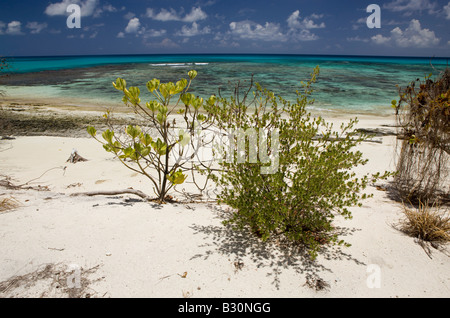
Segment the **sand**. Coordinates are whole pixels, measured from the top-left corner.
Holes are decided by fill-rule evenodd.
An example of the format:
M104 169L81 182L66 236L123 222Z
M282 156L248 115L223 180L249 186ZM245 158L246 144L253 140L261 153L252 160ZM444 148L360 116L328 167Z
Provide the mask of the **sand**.
M432 249L431 259L413 237L408 237L393 226L402 216L402 205L392 200L387 191L380 191L374 186L368 187L367 192L375 196L365 201L362 207L351 208L353 220L336 219L335 224L351 247L325 246L315 262L311 262L307 252L281 248L273 243L263 243L244 231L234 231L222 224L230 211L226 206L213 203L174 203L162 205L144 202L138 197L131 195L99 196L70 196L74 193L98 190L118 190L130 187L152 194L150 182L122 166L92 138L51 136L17 136L14 140L0 140L0 175L11 177L10 182L16 185L27 184L20 189L0 188L0 199L13 197L19 204L17 208L0 214L0 285L0 297L167 297L174 298L235 297L266 298L339 297L450 297L450 259L448 251ZM365 142L359 148L369 160L368 165L357 169L358 173L392 170L394 166L394 148L396 137L388 134L374 137L374 142ZM362 116L358 127L392 130L393 118ZM72 164L66 161L74 148L89 161ZM337 123L344 118L330 118Z

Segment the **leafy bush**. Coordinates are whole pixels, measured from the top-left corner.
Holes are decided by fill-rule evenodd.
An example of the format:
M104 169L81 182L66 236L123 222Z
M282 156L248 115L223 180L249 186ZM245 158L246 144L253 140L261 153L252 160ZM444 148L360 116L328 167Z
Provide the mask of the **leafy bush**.
M450 194L449 177L450 157L450 69L447 68L436 81L431 80L431 74L422 81L418 79L403 89L399 88L399 102L393 101L393 106L396 111L397 120L400 127L400 133L402 137L401 148L397 163L397 174L394 180L395 186L402 200L411 202L415 204L419 202L427 202L431 204L438 201L449 202Z
M318 66L311 75L311 80L303 84L303 92L297 91L297 102L290 102L252 82L240 100L241 86L237 85L233 96L229 99L220 97L218 107L208 107L208 111L217 118L217 125L223 130L246 131L250 129L258 130L259 143L251 140L246 142L245 155L250 158L257 153L259 160L255 163L242 161L242 149L239 149L239 134L229 135L230 143L223 148L222 175L218 181L223 187L219 200L235 209L233 216L225 222L241 228L248 227L264 240L274 237L281 236L291 241L303 244L309 248L311 254L314 258L323 243L348 244L338 239L338 235L333 230L332 221L335 216L340 215L348 219L352 217L348 207L362 204L359 202L369 196L361 192L372 181L387 177L390 173L363 176L358 178L352 168L367 163L360 151L354 151L354 147L366 140L369 136L360 134L353 128L358 120L352 120L335 131L332 124L326 123L324 119L312 117L306 110L306 106L313 103L309 98L313 90L312 86L319 72Z
M101 143L106 151L112 153L129 169L147 177L153 183L153 188L159 202L165 202L169 198L167 194L174 186L184 183L188 176L185 172L190 172L207 170L208 166L194 165L192 160L199 148L203 147L209 141L202 141L196 138L201 132L209 128L213 119L207 116L201 110L205 104L215 104L215 96L207 100L195 96L188 92L193 79L197 76L197 71L189 71L189 80L183 79L175 83L162 83L157 79L153 79L145 85L154 98L143 105L140 98L141 94L139 87L128 87L124 79L118 78L113 86L124 94L123 101L127 106L131 107L136 114L148 121L150 127L130 126L116 128L112 126L101 134L102 139L98 138L96 129L91 126L87 129L89 134ZM183 123L183 129L175 122L181 119ZM109 121L111 113L106 113L104 117ZM156 132L152 133L153 128Z

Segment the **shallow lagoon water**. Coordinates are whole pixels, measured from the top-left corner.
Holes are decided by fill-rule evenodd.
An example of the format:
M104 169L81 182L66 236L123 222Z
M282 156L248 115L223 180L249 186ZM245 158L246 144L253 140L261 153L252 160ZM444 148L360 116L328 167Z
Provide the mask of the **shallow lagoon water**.
M447 65L447 59L376 57L333 56L270 55L140 55L136 56L85 56L63 57L19 57L10 59L12 68L10 76L0 82L0 89L7 91L8 96L15 98L30 98L34 97L63 100L75 105L77 101L105 106L121 104L121 94L113 88L112 83L118 76L126 79L129 86L139 86L145 92L145 83L154 78L158 78L165 82L186 78L189 70L194 69L198 71L198 76L192 85L192 92L203 97L218 93L219 87L224 96L229 96L235 84L239 81L248 83L253 75L256 82L289 100L294 101L296 97L296 90L301 89L300 81L307 81L315 66L320 66L320 72L313 96L315 103L310 108L320 111L324 111L387 114L392 112L390 105L392 100L398 98L396 85L405 86L412 81L432 73L437 76ZM150 99L150 93L144 94L142 100Z

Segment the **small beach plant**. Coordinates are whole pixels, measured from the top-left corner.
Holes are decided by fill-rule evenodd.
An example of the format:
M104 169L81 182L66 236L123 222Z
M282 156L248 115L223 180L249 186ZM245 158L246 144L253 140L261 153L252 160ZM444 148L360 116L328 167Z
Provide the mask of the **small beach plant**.
M314 102L310 97L313 90L312 85L320 71L316 68L308 82L302 84L302 90L297 92L297 99L293 102L287 101L273 92L251 82L249 87L243 87L238 84L231 98L219 98L217 107L207 109L217 118L217 125L223 130L240 128L244 130L251 128L261 129L267 132L259 136L266 136L262 143L247 143L246 155L249 156L252 147L264 147L273 160L276 155L278 162L277 168L269 173L261 173L261 169L270 165L260 160L256 163L238 161L239 155L237 147L224 148L224 158L232 158L221 162L222 173L218 181L223 188L219 197L220 201L234 208L234 213L225 223L242 229L247 228L264 240L271 238L283 238L307 247L312 257L316 256L321 246L327 243L348 244L339 239L331 221L337 216L342 216L348 220L352 217L349 207L362 205L361 201L370 196L362 192L368 184L377 180L388 177L390 173L367 175L358 178L353 168L368 163L360 151L354 149L358 145L370 137L359 133L354 129L357 119L351 120L337 129L320 117L314 118L305 108ZM234 146L239 143L235 137Z
M205 114L202 110L206 104L212 104L216 101L213 95L208 101L189 93L190 86L197 75L197 71L193 70L188 73L188 79L183 78L177 82L161 83L159 79L154 79L146 83L146 89L150 92L152 97L146 102L141 101L141 90L137 87L128 87L125 79L119 78L113 84L114 88L123 93L123 103L132 108L133 112L143 119L148 123L147 127L132 125L116 128L111 125L99 136L96 129L90 125L87 130L90 135L103 144L105 150L113 154L126 167L146 177L152 182L154 191L159 202L165 202L171 198L167 194L172 188L185 182L189 172L208 170L207 166L202 167L193 160L199 149L207 145L208 141L196 137L211 126L213 119ZM111 113L107 112L104 116L107 120L111 117Z
M10 68L10 65L7 58L5 57L0 57L0 77L6 76L5 75L6 71ZM1 90L0 91L0 96L6 95L5 94L5 92Z

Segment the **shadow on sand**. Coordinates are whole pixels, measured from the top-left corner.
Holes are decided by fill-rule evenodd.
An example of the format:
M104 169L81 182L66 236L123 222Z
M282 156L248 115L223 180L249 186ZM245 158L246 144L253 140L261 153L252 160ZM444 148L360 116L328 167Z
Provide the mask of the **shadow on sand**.
M236 271L250 260L253 266L262 269L268 270L267 277L272 279L272 284L279 290L281 282L280 277L284 270L293 269L300 275L305 277L305 285L318 291L328 289L331 285L322 279L320 275L325 272L333 273L332 269L327 267L321 263L319 259L346 261L352 261L359 265L366 266L366 264L356 259L342 250L346 247L324 245L320 251L319 256L316 260L312 260L306 248L297 245L287 244L278 240L270 240L263 242L249 231L237 229L231 226L197 225L190 226L194 231L194 235L203 235L213 242L211 248L202 254L195 255L190 259L201 258L206 259L216 253L227 255L233 262L236 268ZM225 220L229 217L231 212L220 206L208 206L215 213L219 219ZM337 228L339 232L339 237L344 237L351 234L359 229Z

